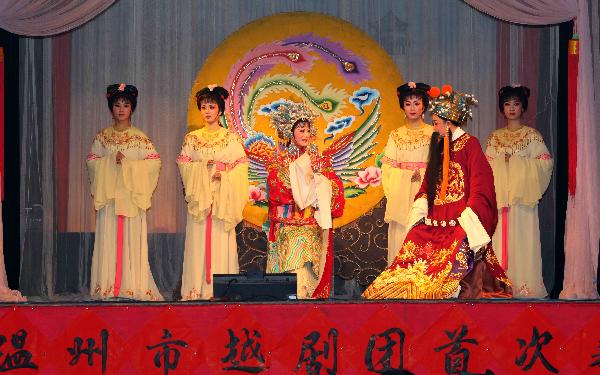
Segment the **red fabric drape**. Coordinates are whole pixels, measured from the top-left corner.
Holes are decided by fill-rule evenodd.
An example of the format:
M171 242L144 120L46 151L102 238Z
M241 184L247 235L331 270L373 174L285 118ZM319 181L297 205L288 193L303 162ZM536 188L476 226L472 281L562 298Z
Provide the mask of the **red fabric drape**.
M576 125L577 115L577 97L579 53L579 40L573 39L569 40L568 67L568 190L570 195L574 197L576 190L576 178L577 156L577 129Z
M54 127L54 149L61 151L54 154L56 193L56 223L58 232L63 232L67 231L67 227L69 190L69 172L68 165L69 161L70 111L71 34L67 33L53 38L52 49L52 73L54 109L53 115Z
M511 83L510 80L510 25L503 22L498 22L496 36L498 49L496 63L497 61L496 76L496 86L497 90L506 85ZM506 124L506 120L502 112L498 110L496 113L496 128L503 128Z
M536 127L539 69L540 30L536 28L519 28L517 34L517 40L511 40L511 25L503 22L499 22L497 28L497 43L498 47L496 76L497 90L504 86L517 83L529 87L531 91L528 110L524 115L524 123L532 127ZM511 79L511 43L517 43L521 47L512 51L518 55L518 66L513 67L519 79ZM498 110L496 118L496 128L503 128L506 124L506 120L502 112Z

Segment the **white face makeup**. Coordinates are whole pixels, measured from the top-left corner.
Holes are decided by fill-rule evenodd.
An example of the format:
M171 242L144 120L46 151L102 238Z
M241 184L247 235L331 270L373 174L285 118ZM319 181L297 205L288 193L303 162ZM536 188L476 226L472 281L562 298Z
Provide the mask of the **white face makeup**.
M405 113L407 119L411 120L415 120L419 119L422 115L424 111L423 103L422 98L414 96L406 98L403 102L403 109Z
M437 115L433 114L431 117L432 121L432 124L434 128L434 131L440 134L440 135L444 135L447 131L450 122L446 120L441 118Z
M219 121L220 113L217 103L204 101L201 104L200 109L203 119L209 124L213 124Z
M122 98L113 103L112 110L112 114L114 119L118 122L127 121L131 118L132 110L131 103Z
M293 132L293 139L296 146L301 147L307 147L311 141L312 137L310 133L310 124L307 122L300 122L295 128Z
M504 102L503 109L503 113L505 117L509 120L513 120L520 119L523 114L523 110L522 103L517 99L512 98Z

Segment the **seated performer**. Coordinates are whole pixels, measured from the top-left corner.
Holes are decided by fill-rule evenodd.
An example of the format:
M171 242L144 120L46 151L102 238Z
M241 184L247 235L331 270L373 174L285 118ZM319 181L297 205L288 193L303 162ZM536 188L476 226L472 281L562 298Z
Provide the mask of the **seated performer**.
M467 119L472 117L471 105L478 103L473 96L453 91L450 86L443 86L442 91L435 87L428 92L433 99L430 106L435 134L431 141L428 165L423 183L409 214L408 224L410 228L402 247L392 264L378 276L362 295L368 299L402 298L411 299L424 299L502 297L512 297L511 285L497 261L490 244L491 238L497 223L497 213L492 171L477 139L462 129Z
M303 103L286 102L278 107L271 115L271 125L276 128L279 140L279 147L275 155L262 160L268 173L267 181L270 229L268 235L267 273L293 272L297 274L297 299L317 298L328 298L331 290L333 262L332 243L332 218L342 216L344 205L344 194L342 182L333 170L329 157L320 154L314 142L316 130L313 124L316 115Z
M186 135L177 161L185 189L185 197L187 204L187 219L181 294L183 300L208 299L213 297L213 274L233 274L239 272L235 226L243 220L242 211L248 199L248 161L239 136L220 125L220 118L225 108L225 100L229 96L227 90L213 84L196 92L197 105L205 122L205 126Z
M544 298L547 294L542 275L542 265L540 235L538 212L538 203L548 186L552 173L553 161L541 135L537 130L523 124L523 116L528 106L529 88L519 85L503 87L498 93L499 107L506 120L506 126L493 132L488 139L486 153L494 174L499 220L500 224L492 237L492 243L499 256L499 260L513 284L515 298Z
M382 186L387 200L385 215L385 221L389 223L388 234L388 266L392 263L403 243L408 230L407 225L408 214L414 200L415 195L419 190L427 163L427 154L433 129L431 125L426 124L423 120L423 113L427 110L429 98L427 92L431 87L423 83L409 82L397 88L400 107L404 111L406 124L392 131L389 136L382 160Z

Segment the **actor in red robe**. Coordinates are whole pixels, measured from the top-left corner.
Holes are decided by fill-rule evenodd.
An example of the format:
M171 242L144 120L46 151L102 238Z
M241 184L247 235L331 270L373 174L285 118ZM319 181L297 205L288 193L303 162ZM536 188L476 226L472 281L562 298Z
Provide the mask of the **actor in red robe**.
M273 154L249 155L254 161L264 165L267 173L267 191L269 207L269 216L268 251L266 273L294 272L297 276L297 299L329 298L332 288L333 262L332 235L332 219L342 215L344 207L344 192L342 182L333 169L330 155L322 155L314 142L317 128L313 125L316 116L305 103L284 102L271 115L271 123L277 130L279 141L278 150Z
M424 180L409 215L408 224L412 228L408 233L401 249L391 265L378 276L362 295L368 299L404 298L409 299L480 298L508 298L512 296L511 285L495 256L490 242L497 223L497 213L493 174L478 140L464 131L461 127L471 115L470 106L477 103L473 96L455 92L447 85L440 90L436 88L430 89L432 120L435 129L430 148L429 161Z

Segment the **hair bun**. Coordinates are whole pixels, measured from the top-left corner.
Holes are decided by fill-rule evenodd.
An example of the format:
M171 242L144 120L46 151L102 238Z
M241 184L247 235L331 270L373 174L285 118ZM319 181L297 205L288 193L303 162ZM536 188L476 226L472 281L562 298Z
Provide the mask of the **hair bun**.
M218 86L213 89L214 93L215 91L222 99L226 99L230 96L229 95L228 91L224 88L220 86Z
M521 103L525 112L528 107L528 99L530 95L530 89L527 87L520 84L512 84L502 87L498 92L498 107L501 113L503 113L503 106L505 102L512 98L517 98Z

